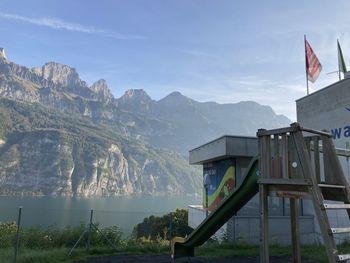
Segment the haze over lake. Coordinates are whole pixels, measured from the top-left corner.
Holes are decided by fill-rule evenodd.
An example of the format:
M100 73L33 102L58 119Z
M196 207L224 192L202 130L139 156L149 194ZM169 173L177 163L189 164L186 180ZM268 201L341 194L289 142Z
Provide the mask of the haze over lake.
M128 197L118 198L114 197L98 198L75 198L53 197L14 197L2 196L0 199L0 222L17 221L19 205L23 207L22 212L22 226L34 226L47 227L53 225L61 227L68 225L77 225L83 222L88 223L90 215L90 210L93 209L93 221L100 223L101 227L116 225L122 229L125 237L131 234L134 225L142 222L143 218L153 215L159 216L173 211L177 208L186 208L191 204L200 204L200 197L164 196L153 197L149 196L145 197Z

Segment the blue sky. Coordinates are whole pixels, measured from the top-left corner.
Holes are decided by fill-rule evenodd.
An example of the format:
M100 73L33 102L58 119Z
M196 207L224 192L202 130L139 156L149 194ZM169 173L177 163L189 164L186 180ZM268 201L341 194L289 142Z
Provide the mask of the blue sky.
M339 37L346 63L350 60L350 1L251 1L213 0L139 0L93 1L85 0L35 1L1 0L0 23L0 46L5 48L8 58L17 63L30 67L40 66L49 61L59 62L76 68L82 79L91 84L101 78L106 79L113 94L117 97L121 96L128 88L143 89L153 98L157 100L174 91L178 91L187 96L199 101L215 101L221 103L234 103L240 101L252 100L265 105L269 105L278 113L296 119L295 100L306 94L304 48L303 38L305 34L324 68L315 84L310 84L311 92L337 81L337 74L326 74L337 69L337 58L336 41Z

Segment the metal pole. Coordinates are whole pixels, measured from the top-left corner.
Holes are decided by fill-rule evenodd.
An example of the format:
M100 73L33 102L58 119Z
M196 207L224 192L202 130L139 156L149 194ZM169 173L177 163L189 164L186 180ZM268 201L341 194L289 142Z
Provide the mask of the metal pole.
M21 218L22 210L22 206L20 206L19 209L17 224L17 228L16 241L15 254L14 259L14 263L18 262L17 261L18 254L19 248L19 240L20 228Z
M205 188L206 192L205 190L206 194L206 217L208 217L208 186L206 186Z
M71 254L76 247L79 243L87 231L86 227L74 245L68 254L68 256L71 256Z
M111 248L115 248L113 249L117 250L117 248L108 238L108 237L103 234L104 233L100 231L96 225L92 224L92 225L98 233L100 233L101 236L110 244Z
M306 77L306 81L307 91L307 95L309 95L309 91L308 80L308 66L309 68L307 55L306 44L306 35L304 35L304 39L305 53L305 59L306 71L305 69Z
M89 250L90 249L91 237L92 224L93 214L93 209L91 209L90 214L90 220L88 234L87 246L87 250Z
M339 47L340 43L339 45L339 41L337 38L337 45L338 59L338 68L339 82L341 79L341 74L340 63L339 62L341 58L339 56L339 51L340 53Z

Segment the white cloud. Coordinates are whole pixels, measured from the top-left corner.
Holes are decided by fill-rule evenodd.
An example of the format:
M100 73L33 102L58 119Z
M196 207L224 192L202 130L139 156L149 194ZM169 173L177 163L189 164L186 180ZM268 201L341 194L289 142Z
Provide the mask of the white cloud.
M278 87L285 90L298 93L305 93L306 89L305 85L299 84L279 84Z
M269 80L263 79L258 79L251 77L246 77L246 78L238 80L231 80L230 83L235 85L239 85L255 87L259 87L263 86L272 85L275 83Z
M178 51L187 55L190 55L196 57L201 57L213 59L217 59L219 57L210 53L205 52L197 50L185 49L179 49L181 48L177 49Z
M67 22L57 18L47 17L35 18L22 16L17 14L13 14L5 13L0 12L0 18L19 21L32 24L39 26L45 26L53 29L60 30L64 30L72 32L77 32L91 34L95 34L107 37L109 37L121 40L129 40L144 39L147 38L143 36L131 35L127 35L103 29L99 29L94 27L88 26L83 25L78 23L73 23Z

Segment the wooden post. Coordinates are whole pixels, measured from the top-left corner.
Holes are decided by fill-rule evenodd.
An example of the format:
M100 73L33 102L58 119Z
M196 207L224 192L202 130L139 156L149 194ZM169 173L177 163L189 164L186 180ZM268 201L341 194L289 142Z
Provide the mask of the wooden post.
M319 141L318 137L314 137L313 140L314 154L314 158L315 172L317 183L320 183L321 181L320 163L319 143Z
M274 178L279 178L280 176L280 165L279 146L279 135L277 134L275 134L273 140L273 156L272 154L273 162L273 173Z
M260 205L260 263L269 263L269 238L268 219L268 207L267 190L267 186L263 184L259 184Z
M292 247L293 252L292 255L292 262L295 263L301 263L300 242L300 233L299 229L298 212L298 200L294 198L290 198L290 209L291 227Z
M289 150L288 149L288 138L286 134L283 134L281 139L282 143L282 178L286 179L290 178L289 177L288 171L289 173L288 166L289 165L288 162L289 159L288 154Z

